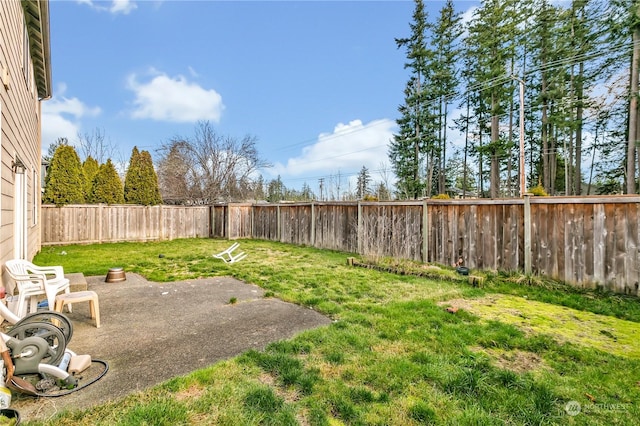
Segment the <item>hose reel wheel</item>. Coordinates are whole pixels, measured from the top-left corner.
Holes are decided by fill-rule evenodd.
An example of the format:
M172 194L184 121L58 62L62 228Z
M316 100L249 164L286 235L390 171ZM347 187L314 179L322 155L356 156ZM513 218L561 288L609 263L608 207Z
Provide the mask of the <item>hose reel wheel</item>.
M12 356L17 374L38 373L38 363L58 365L64 355L67 342L62 330L51 323L41 322L21 324L13 328L6 334L13 338L7 342L7 346L11 349Z

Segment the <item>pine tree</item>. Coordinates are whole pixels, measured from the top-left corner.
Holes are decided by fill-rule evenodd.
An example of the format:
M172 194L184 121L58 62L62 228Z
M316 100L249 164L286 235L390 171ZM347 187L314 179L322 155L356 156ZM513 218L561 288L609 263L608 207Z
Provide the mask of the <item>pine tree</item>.
M277 179L271 180L268 185L267 192L267 201L272 203L281 201L285 195L286 189L282 181L280 176L278 174Z
M437 98L438 148L440 156L439 162L438 193L445 193L445 185L448 108L456 95L456 90L459 83L456 65L460 51L457 45L458 39L463 32L460 15L455 12L452 0L447 0L446 4L440 11L440 15L436 24L433 28L432 48L434 56L430 63L432 79L431 83L435 89Z
M467 54L473 56L476 65L473 74L473 80L479 92L479 103L473 107L477 111L485 110L487 105L489 113L488 122L490 126L490 142L480 148L490 159L490 198L496 198L500 196L500 184L501 160L508 158L509 146L501 136L500 127L500 118L505 113L506 105L510 102L508 88L511 84L511 80L507 71L506 66L515 52L509 42L517 31L514 19L514 9L512 0L484 0L479 8L469 29L468 45L473 47Z
M404 90L405 97L404 104L399 107L400 118L396 120L399 128L399 133L395 135L390 145L389 155L391 164L398 180L397 185L398 194L402 198L417 198L422 195L425 187L424 181L421 177L421 156L426 153L433 152L433 122L430 118L428 90L430 86L425 87L424 81L427 71L427 62L429 53L426 47L427 15L422 0L416 0L412 23L410 23L411 34L409 38L396 39L397 48L405 48L407 60L404 67L410 70L411 76Z
M257 179L254 182L254 199L257 200L265 200L266 196L265 195L265 184L264 179L262 175L259 175Z
M198 188L192 188L189 182L193 181L192 172L188 162L188 158L185 154L187 147L187 143L175 143L169 149L167 154L161 159L158 169L158 175L162 198L167 202L173 204L181 204L198 198ZM264 193L264 188L261 192ZM264 197L256 199L263 199Z
M629 105L627 156L626 167L627 165L626 188L627 194L633 194L637 193L636 177L636 168L635 164L636 158L640 161L640 155L638 155L638 143L640 140L640 103L638 102L640 86L640 1L634 0L629 8L628 19L633 47L631 56L629 94L630 94Z
M368 169L364 165L358 174L357 179L357 197L360 199L364 199L366 195L370 192L369 186L371 182L371 177Z
M45 189L42 200L43 204L54 204L59 206L69 204L79 204L85 202L85 181L80 160L74 148L69 145L61 144L56 149L50 163L48 173L45 179Z
M124 194L125 201L130 204L149 205L154 205L161 204L162 200L159 189L158 178L154 169L150 153L146 151L139 152L137 147L133 147L131 156L125 179Z
M315 198L313 193L310 187L307 183L308 182L304 182L302 186L301 192L300 196L302 201L310 201L314 199Z
M120 178L113 164L109 158L106 163L100 166L98 172L94 178L91 193L89 199L92 203L123 204L124 200L123 186Z

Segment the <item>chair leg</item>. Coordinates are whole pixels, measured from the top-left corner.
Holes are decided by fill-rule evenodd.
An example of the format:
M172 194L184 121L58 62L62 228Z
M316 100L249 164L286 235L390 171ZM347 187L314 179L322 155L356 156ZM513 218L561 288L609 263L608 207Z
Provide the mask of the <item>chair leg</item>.
M26 301L24 297L23 296L19 296L19 298L17 308L15 313L19 318L23 318L25 316L25 312L22 312L25 310L26 306Z
M32 313L37 311L38 307L38 300L37 296L30 296L30 300L29 311L28 313Z
M68 304L67 307L67 311L68 313L72 313L72 304ZM67 287L65 290L65 294L69 294L70 292L70 287Z
M90 301L90 311L92 319L94 319L96 323L96 328L100 328L100 319L99 306L99 302L94 299Z

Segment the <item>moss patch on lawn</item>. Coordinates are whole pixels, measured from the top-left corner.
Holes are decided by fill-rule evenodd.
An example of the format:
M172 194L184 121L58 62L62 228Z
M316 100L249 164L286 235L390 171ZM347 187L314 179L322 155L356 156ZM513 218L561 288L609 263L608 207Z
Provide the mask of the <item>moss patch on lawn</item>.
M458 299L446 301L443 305L465 310L485 320L493 320L514 325L529 334L534 333L550 335L559 342L569 342L580 345L592 347L615 355L629 358L640 359L640 340L636 338L640 333L640 323L618 319L613 317L591 313L561 306L529 300L521 297L502 295L492 295L477 299Z

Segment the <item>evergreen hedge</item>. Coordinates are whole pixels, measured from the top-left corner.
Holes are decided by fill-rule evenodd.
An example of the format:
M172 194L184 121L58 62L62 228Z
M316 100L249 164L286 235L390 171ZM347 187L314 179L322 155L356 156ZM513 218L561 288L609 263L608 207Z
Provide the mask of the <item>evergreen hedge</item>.
M51 161L48 172L45 179L45 190L43 196L43 203L48 204L62 205L71 204L79 204L84 203L86 199L85 194L86 183L80 160L78 155L73 147L69 145L60 145L56 150Z
M122 183L114 166L109 158L106 163L100 166L98 172L93 181L92 190L89 199L90 203L123 204L124 202L124 196Z
M160 193L157 174L154 169L152 159L150 153L146 151L139 152L137 147L133 147L131 156L125 180L124 193L125 202L130 204L149 205L155 205L163 203Z

